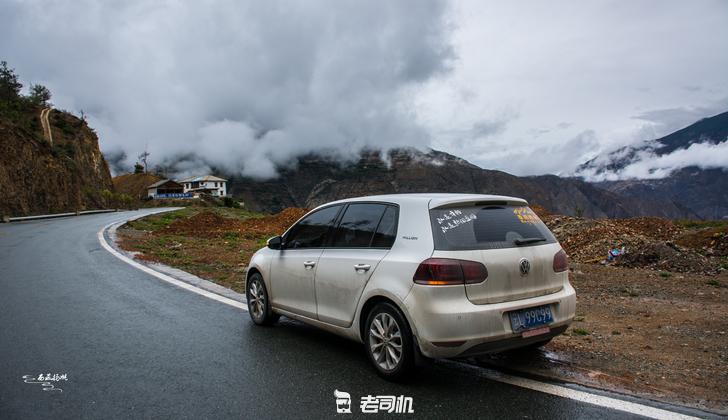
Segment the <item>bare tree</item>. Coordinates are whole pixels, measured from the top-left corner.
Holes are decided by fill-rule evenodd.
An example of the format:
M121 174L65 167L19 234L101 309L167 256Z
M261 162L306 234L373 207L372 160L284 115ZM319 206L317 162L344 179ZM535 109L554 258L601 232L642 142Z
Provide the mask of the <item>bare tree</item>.
M138 158L142 163L144 167L144 172L147 173L148 169L148 164L147 160L150 155L150 154L145 147L145 151L138 156Z

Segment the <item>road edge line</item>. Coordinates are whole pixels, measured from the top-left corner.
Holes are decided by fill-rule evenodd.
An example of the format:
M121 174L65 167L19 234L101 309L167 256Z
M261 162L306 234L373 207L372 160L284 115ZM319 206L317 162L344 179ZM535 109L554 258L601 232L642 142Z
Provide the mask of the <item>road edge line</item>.
M110 223L97 232L98 241L104 249L120 260L140 270L161 280L197 294L244 311L248 310L246 304L214 293L174 278L137 262L118 251L106 240L105 233L115 225L121 226L123 224L141 217L149 216L147 214L136 217Z
M59 218L86 215L109 213L115 212L119 212L119 209L101 209L99 210L86 210L82 211L61 213L40 215L26 216L15 216L11 217L7 216L3 218L0 222L10 223L14 222L33 221L38 220Z
M488 368L450 360L443 360L439 363L448 364L452 363L469 370L473 370L481 376L487 379L543 393L623 412L655 419L679 419L684 420L701 418L649 405L582 390L570 388L556 384L514 375ZM576 385L582 388L588 389L588 387L581 385Z

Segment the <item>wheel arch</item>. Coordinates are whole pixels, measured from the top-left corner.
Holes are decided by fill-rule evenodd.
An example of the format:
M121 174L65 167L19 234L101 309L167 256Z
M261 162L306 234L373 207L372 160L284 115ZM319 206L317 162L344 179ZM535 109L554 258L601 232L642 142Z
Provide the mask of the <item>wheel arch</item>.
M364 333L366 321L371 310L379 303L387 303L392 305L400 311L408 325L409 328L413 335L413 338L416 338L416 332L413 324L407 312L403 309L403 305L388 297L383 295L375 295L368 298L362 306L359 315L358 330L359 338L363 343L365 339L365 333Z
M246 281L247 282L253 274L260 274L262 277L262 274L260 270L256 267L254 266L250 266L248 269L245 277Z

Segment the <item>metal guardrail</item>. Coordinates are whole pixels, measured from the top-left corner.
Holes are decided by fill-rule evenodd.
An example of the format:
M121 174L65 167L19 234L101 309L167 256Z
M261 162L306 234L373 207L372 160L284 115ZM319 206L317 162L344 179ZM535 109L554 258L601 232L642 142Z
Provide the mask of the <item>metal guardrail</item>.
M73 212L63 213L44 215L26 216L20 217L10 217L4 216L0 222L8 222L25 221L41 219L59 218L62 217L76 216L88 214L106 213L115 212L119 211L119 209L107 209L103 210L90 210Z

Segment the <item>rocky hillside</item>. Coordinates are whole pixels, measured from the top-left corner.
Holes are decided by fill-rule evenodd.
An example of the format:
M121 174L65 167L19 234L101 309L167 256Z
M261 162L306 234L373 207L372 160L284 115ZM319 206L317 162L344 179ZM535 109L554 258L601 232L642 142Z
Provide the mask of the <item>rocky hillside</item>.
M374 194L420 192L452 192L502 194L522 197L555 213L591 217L627 217L645 214L674 218L689 217L689 211L671 203L659 200L636 200L625 198L577 179L561 178L554 176L518 177L499 171L482 169L464 160L442 152L434 151L427 153L409 149L392 151L383 160L377 152L363 153L357 162L342 164L333 159L320 156L307 156L299 158L294 164L280 170L280 176L275 179L262 181L246 178L230 178L230 191L250 209L259 211L276 212L287 207L312 207L335 199Z
M0 193L0 214L14 216L103 208L105 203L102 190L114 191L109 170L103 155L100 151L96 134L84 121L68 113L51 110L48 117L53 143L49 142L44 134L40 116L44 108L21 100L13 103L4 100L0 110Z
M117 176L112 179L114 187L117 193L126 194L136 200L147 198L147 187L152 184L162 179L161 177L150 173L129 173Z
M598 187L635 201L663 199L685 208L698 219L715 220L728 218L728 172L722 169L702 169L695 167L690 167L673 172L670 176L660 179L609 181L594 184Z

